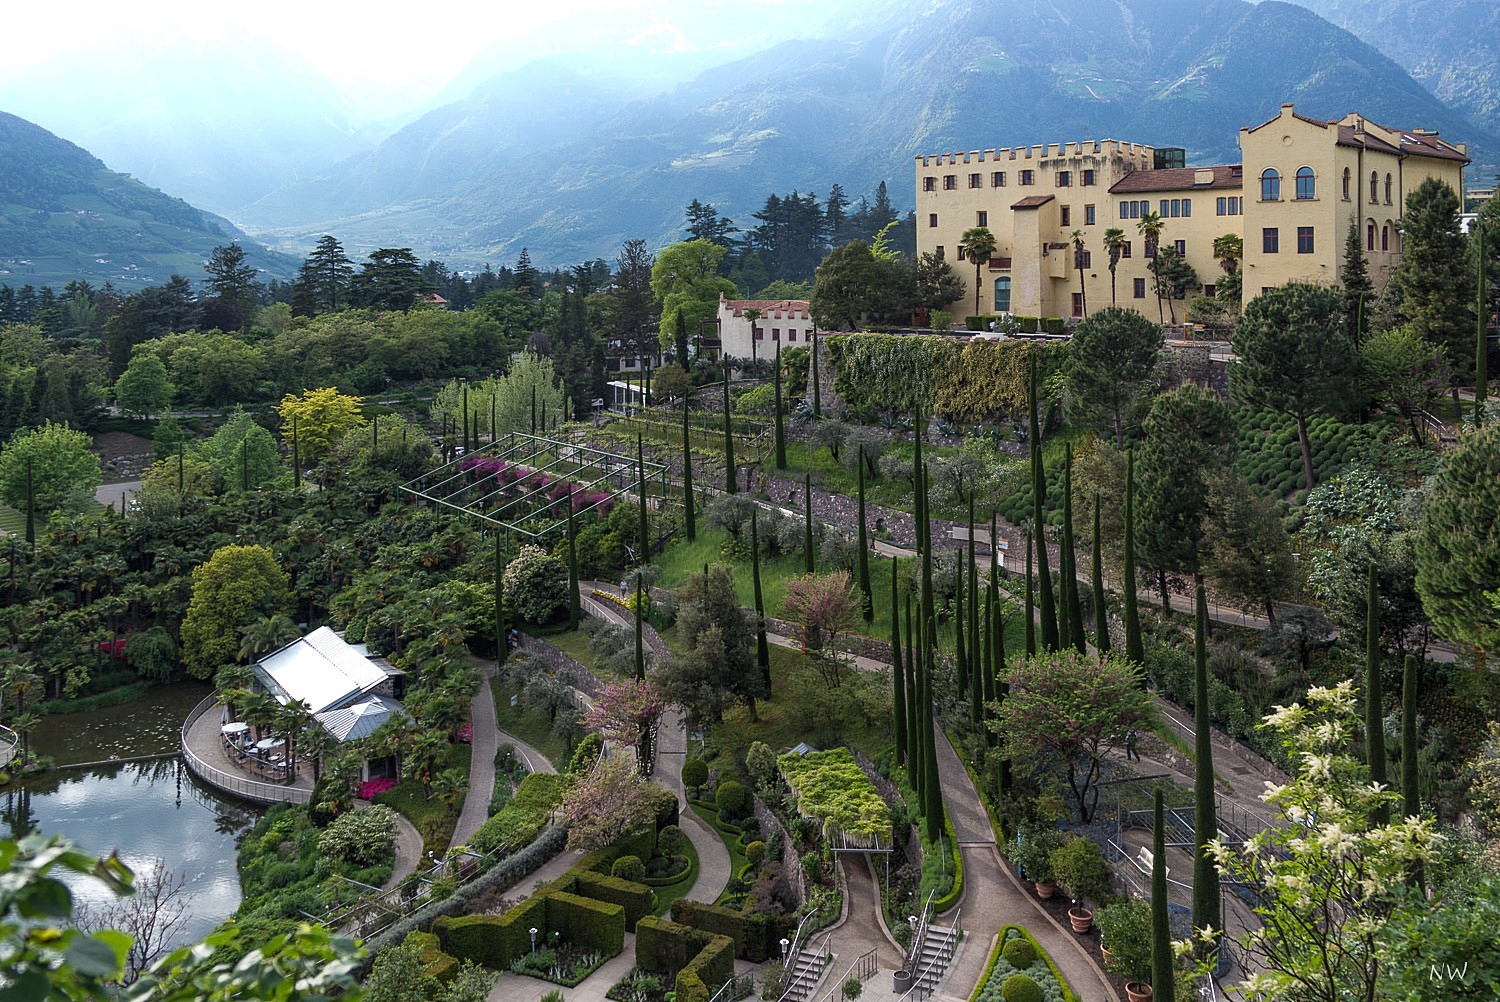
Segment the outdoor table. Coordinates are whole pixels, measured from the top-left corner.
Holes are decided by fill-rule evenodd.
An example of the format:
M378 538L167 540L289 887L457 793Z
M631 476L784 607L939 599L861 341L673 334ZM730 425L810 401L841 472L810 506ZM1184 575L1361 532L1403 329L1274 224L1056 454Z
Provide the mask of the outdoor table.
M242 722L232 722L222 726L221 732L227 735L237 735L241 734L249 729L248 723Z
M256 743L256 748L262 751L268 751L284 743L284 739L280 738L265 738Z

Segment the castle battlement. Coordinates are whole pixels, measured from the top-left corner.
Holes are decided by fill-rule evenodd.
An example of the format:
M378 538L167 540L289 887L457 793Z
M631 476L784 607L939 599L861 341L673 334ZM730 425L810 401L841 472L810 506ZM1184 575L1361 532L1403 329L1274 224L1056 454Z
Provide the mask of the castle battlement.
M915 159L919 168L934 168L1006 160L1043 160L1090 156L1112 157L1117 156L1141 160L1150 165L1155 148L1145 144L1106 139L1034 145L1011 148L995 148L980 150L917 155Z

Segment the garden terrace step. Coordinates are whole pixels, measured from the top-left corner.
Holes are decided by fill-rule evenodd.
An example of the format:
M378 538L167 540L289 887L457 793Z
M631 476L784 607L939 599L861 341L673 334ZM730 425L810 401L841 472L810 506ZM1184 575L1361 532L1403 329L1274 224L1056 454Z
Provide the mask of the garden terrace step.
M804 950L799 950L791 965L791 974L788 981L788 988L783 997L788 1002L801 1002L811 996L815 987L821 979L829 958L827 953Z

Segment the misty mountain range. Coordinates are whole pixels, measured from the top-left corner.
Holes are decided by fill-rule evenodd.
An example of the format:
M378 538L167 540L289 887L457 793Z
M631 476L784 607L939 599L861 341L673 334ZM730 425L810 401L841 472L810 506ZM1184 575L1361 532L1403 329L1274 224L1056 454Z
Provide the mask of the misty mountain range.
M833 39L793 40L707 68L703 53L650 63L581 52L547 57L495 74L506 53L490 53L473 63L430 111L382 120L380 109L355 102L298 58L262 46L226 51L177 43L139 54L130 69L130 101L102 101L96 84L42 65L0 87L0 109L20 113L170 194L219 213L268 246L300 256L322 233L334 233L352 253L399 245L460 268L511 262L524 245L538 265L564 265L613 253L629 237L658 247L681 237L683 206L696 197L748 227L769 192L825 192L836 182L856 197L886 179L897 208L909 207L913 155L1100 137L1186 147L1189 163L1238 161L1237 128L1266 120L1287 100L1303 114L1331 119L1353 109L1388 125L1429 128L1469 145L1475 184L1489 182L1500 154L1500 10L1489 0L1397 0L1265 0L933 0L872 9ZM0 265L17 253L13 240L42 207L0 170ZM75 200L100 197L74 163ZM36 156L75 157L38 140ZM85 261L117 252L92 248L72 256ZM288 259L265 257L261 266L280 273ZM50 211L70 203L52 186ZM191 235L193 254L213 232Z

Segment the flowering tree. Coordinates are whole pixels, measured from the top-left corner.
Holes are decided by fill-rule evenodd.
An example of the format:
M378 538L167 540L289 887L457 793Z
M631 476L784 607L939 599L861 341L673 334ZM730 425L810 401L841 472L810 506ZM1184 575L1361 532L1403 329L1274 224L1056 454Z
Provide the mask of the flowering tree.
M1104 747L1122 744L1128 731L1152 719L1152 703L1140 681L1139 670L1123 657L1083 655L1071 650L1046 653L1016 662L1008 674L1009 692L1003 701L992 703L990 728L1001 738L1014 768L1037 774L1057 765L1062 767L1081 822L1092 822L1098 799L1098 783Z
M654 768L657 736L661 718L667 707L667 699L655 683L649 680L630 679L613 681L606 684L585 713L584 722L587 729L599 732L605 740L635 749L641 776L650 775Z
M569 824L567 843L569 848L591 851L610 845L625 835L638 831L655 816L654 798L647 793L652 786L635 770L623 755L604 756L597 767L564 795L562 809Z
M1298 774L1284 786L1268 783L1261 799L1279 812L1281 822L1263 829L1240 848L1213 841L1208 847L1224 877L1266 889L1254 911L1263 925L1240 938L1252 958L1246 967L1258 971L1243 984L1245 998L1335 1001L1350 999L1374 1000L1380 976L1379 947L1383 930L1401 903L1401 893L1415 866L1430 860L1438 837L1431 819L1408 817L1386 825L1374 821L1383 813L1400 813L1400 796L1370 780L1368 767L1355 757L1351 738L1357 719L1355 682L1345 681L1332 688L1312 688L1305 703L1277 708L1264 722L1281 737L1289 759L1299 764ZM1411 960L1426 967L1425 956Z
M840 681L840 642L853 627L860 612L862 600L847 571L824 574L806 574L788 580L780 610L783 615L801 626L803 651L813 654L829 684L837 688Z

